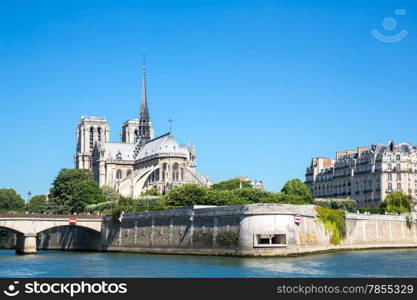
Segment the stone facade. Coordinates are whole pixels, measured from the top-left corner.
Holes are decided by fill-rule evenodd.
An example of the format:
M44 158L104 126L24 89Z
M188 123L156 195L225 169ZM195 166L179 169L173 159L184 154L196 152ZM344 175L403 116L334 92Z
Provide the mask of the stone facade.
M109 142L110 138L110 129L107 121L105 118L91 117L86 117L82 116L77 128L76 135L77 144L76 148L75 163L75 167L81 169L92 169L92 153L95 146L97 142Z
M195 163L196 155L195 149L190 145L179 145L170 132L155 138L149 111L147 98L146 75L145 69L142 70L142 88L139 118L124 122L120 136L122 142L110 142L110 130L106 119L93 117L82 117L77 130L77 149L75 157L75 168L91 169L100 186L106 185L111 187L121 194L135 197L152 188L157 188L161 193L165 193L171 188L186 183L193 183L205 185L211 185L210 181L197 172Z
M305 182L311 189L314 197L321 198L347 198L356 200L359 207L370 208L378 207L380 202L384 199L386 195L393 191L398 190L410 195L416 200L417 198L417 152L416 147L408 143L395 144L394 142L390 142L387 146L379 144L375 144L368 147L358 147L357 150L348 150L335 153L337 158L333 159L320 157L312 159L311 164L307 169Z

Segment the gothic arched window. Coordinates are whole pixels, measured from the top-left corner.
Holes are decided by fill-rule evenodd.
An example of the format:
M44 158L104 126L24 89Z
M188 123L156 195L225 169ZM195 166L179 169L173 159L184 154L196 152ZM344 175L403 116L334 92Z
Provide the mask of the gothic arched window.
M127 177L131 175L132 174L132 170L128 170L126 174Z
M138 131L139 130L135 130L134 133L134 143L137 143L139 138Z
M93 150L94 142L94 129L92 126L90 129L89 140L90 144L90 148L91 152Z
M102 135L102 131L100 127L99 126L97 130L98 134L98 141L101 141Z
M117 170L116 175L116 179L121 179L122 177L122 170L118 169L120 170Z
M179 167L178 163L174 163L173 165L172 174L172 180L175 181L179 181Z
M165 181L166 179L166 174L168 170L167 169L167 165L168 167L167 163L164 163L162 169L162 181Z

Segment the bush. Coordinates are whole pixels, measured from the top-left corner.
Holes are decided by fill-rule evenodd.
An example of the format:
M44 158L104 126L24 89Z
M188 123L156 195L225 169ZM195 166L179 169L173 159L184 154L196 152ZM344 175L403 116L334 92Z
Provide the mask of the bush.
M306 200L306 198L302 196L289 194L283 193L278 193L280 194L275 194L275 198L274 196L275 201L273 202L271 201L270 203L274 203L291 204L298 205L311 204L309 200Z
M109 209L113 209L112 208L117 206L118 201L106 201L96 204L92 204L85 207L85 210L89 212L93 212L95 211L102 212Z
M239 179L235 178L236 179L232 179L220 182L211 186L212 189L219 190L233 190L243 188L252 188L252 184L248 181L240 181Z
M275 193L253 188L231 189L233 190L221 189L215 189L194 184L187 184L171 189L167 195L167 200L166 205L174 207L182 206L203 205L215 205L219 206L230 205L236 205L258 203L306 204L310 203L305 196L295 194L279 193Z
M379 214L384 214L384 211L380 208L360 208L358 209L360 213Z
M355 200L349 199L336 199L328 198L326 199L318 198L313 200L313 204L324 207L335 209L340 209L352 212L356 211L357 207L357 204Z
M152 187L152 188L146 191L147 192L142 192L141 196L160 196L161 194L159 190L155 187Z
M117 202L107 203L107 206L111 204L110 209L104 209L104 212L112 215L115 222L120 216L121 212L127 213L140 212L144 211L157 210L161 210L171 208L166 206L165 198L163 197L150 196L137 198L128 197L120 196L120 200ZM102 204L99 204L95 207L89 206L92 211Z
M412 196L406 194L401 191L395 191L387 195L384 200L380 205L380 209L385 212L388 213L402 214L411 212L412 210Z
M346 220L345 211L339 209L337 210L332 209L324 207L316 207L317 214L317 218L323 223L325 230L331 232L330 242L335 245L339 245L346 233Z

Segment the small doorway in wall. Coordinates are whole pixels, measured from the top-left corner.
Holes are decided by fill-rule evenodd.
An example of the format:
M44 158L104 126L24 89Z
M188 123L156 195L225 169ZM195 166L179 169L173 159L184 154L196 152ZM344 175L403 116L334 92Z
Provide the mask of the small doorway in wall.
M254 237L254 247L283 247L287 246L286 235L287 234L255 234Z

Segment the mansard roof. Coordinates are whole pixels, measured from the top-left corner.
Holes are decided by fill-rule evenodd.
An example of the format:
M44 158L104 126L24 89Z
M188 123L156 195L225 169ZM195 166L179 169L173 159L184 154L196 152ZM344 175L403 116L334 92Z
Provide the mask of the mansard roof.
M404 142L399 144L395 144L394 142L389 142L388 146L381 144L373 144L371 147L372 151L378 153L378 154L382 154L386 152L392 152L391 149L395 152L410 153L414 151L415 149L411 143Z

